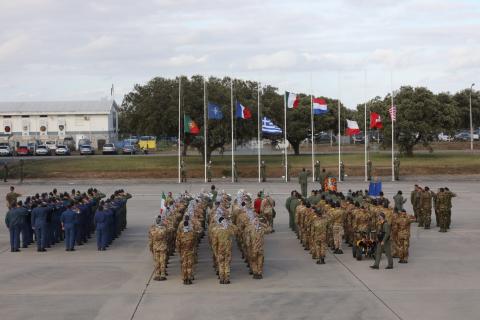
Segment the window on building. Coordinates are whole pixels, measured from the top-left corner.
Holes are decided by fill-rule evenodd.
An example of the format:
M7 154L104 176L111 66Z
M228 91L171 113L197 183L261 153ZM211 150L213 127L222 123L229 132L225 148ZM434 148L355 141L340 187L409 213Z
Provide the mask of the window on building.
M28 118L31 116L27 115L23 115L20 117L24 118Z
M45 118L49 116L47 115L41 115L38 117L43 118Z
M4 115L3 118L11 118L11 115Z

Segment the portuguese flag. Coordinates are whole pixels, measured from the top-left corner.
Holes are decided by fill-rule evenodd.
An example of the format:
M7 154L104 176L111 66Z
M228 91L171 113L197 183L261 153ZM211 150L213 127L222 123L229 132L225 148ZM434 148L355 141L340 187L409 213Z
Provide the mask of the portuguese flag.
M192 120L190 116L186 115L184 117L184 132L187 133L194 135L196 135L200 133L200 129L196 123Z

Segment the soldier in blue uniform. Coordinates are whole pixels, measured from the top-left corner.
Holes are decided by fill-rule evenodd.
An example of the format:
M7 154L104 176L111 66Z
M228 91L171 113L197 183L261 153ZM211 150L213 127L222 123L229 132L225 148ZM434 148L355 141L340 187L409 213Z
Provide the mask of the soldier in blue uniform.
M60 219L62 227L64 231L64 239L66 251L75 251L74 247L75 243L75 229L77 223L77 219L78 215L74 208L72 202L68 202L66 210L62 212Z
M104 210L104 205L103 200L98 207L98 208L95 213L94 220L96 228L97 248L100 251L104 251L106 250L107 240L107 218L106 211L108 210Z
M36 207L32 210L31 217L31 223L35 230L35 233L37 245L37 252L45 252L46 250L45 248L47 244L47 217L49 210L46 203L42 202L40 206Z
M6 226L9 230L10 234L10 238L11 252L19 252L20 242L20 233L24 220L24 216L21 211L18 210L16 201L15 202L10 203L10 209L7 213L5 219Z

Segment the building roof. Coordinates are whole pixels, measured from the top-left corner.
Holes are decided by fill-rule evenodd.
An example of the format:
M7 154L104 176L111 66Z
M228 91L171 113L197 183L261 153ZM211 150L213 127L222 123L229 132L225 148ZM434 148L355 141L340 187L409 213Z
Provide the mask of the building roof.
M118 106L114 100L102 99L103 100L85 101L42 101L34 102L36 101L28 102L0 102L0 115L20 115L29 114L27 115L39 114L109 114L112 108L118 109Z

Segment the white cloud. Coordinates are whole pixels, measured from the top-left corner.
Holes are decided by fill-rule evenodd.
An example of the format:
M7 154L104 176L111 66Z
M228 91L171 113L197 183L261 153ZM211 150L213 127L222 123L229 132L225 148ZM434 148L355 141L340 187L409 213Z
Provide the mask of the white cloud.
M7 40L0 45L0 63L4 63L14 57L21 53L26 49L28 45L29 37L25 35L17 35Z
M270 54L266 54L256 55L249 59L247 63L248 69L253 70L276 69L288 69L296 66L298 58L296 53L289 51L280 51Z
M200 64L204 64L208 60L208 56L204 55L205 56L196 57L192 55L182 54L180 55L171 57L164 61L160 63L161 65L169 67L186 67Z

